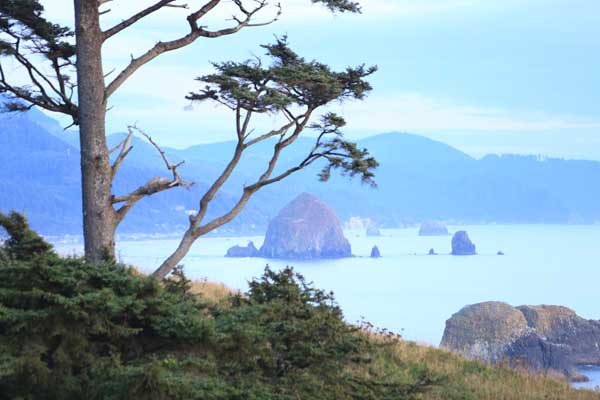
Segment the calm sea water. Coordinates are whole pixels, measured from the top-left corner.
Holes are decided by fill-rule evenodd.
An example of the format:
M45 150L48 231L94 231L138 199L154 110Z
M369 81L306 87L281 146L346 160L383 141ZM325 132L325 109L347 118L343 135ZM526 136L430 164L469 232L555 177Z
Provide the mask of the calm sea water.
M600 319L600 289L600 266L598 250L600 243L600 226L516 225L512 226L487 225L450 227L451 231L466 229L480 253L476 256L458 257L449 255L451 237L419 237L417 228L382 230L382 237L366 237L363 231L345 231L356 258L305 262L255 259L229 259L223 257L228 247L253 240L258 248L262 243L263 237L221 238L205 238L198 241L184 262L186 274L191 278L222 282L232 288L245 291L249 279L260 276L266 264L278 269L290 264L318 287L333 291L349 322L355 322L363 318L377 326L399 333L407 339L437 346L441 340L446 319L466 305L489 300L503 301L513 305L532 304L553 304L568 306L587 319ZM138 266L149 273L176 247L177 240L120 241L117 247L121 260ZM69 254L82 251L76 245L58 245L58 251ZM379 259L367 258L373 245L378 245L383 257ZM600 371L594 370L592 374L597 379L587 385L600 385ZM427 256L430 247L441 255ZM501 249L505 256L495 255Z

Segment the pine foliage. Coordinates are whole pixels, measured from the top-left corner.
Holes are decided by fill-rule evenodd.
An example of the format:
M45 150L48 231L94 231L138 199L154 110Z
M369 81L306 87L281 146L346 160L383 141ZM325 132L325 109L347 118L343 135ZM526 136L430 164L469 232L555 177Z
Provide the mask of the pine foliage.
M190 284L180 270L164 283L141 275L126 266L112 264L90 265L79 259L61 259L48 250L31 257L22 252L13 253L9 243L18 243L31 232L23 218L8 231L12 236L2 250L12 255L0 263L0 397L30 399L313 399L409 399L428 388L439 379L427 370L402 363L384 343L375 342L362 332L344 322L342 313L331 294L314 288L290 268L277 273L267 268L262 278L252 281L247 296L233 296L223 305L216 305L190 293Z

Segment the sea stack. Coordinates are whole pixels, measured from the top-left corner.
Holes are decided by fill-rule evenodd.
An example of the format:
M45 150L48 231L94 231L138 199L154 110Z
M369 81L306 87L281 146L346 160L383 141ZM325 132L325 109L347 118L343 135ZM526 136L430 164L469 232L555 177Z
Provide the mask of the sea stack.
M373 258L381 258L381 254L379 248L376 246L374 246L371 251L370 257Z
M448 229L444 223L440 221L431 220L427 220L422 223L419 232L419 236L445 236L449 235Z
M251 240L246 247L241 246L237 245L229 248L225 256L225 257L236 258L258 257L258 250Z
M351 257L351 245L344 236L340 221L332 209L313 194L303 193L283 208L279 213L269 224L264 243L259 252L260 257L280 259L304 259L337 258Z
M472 242L469 237L467 231L459 231L455 233L452 239L452 255L476 255L476 246Z

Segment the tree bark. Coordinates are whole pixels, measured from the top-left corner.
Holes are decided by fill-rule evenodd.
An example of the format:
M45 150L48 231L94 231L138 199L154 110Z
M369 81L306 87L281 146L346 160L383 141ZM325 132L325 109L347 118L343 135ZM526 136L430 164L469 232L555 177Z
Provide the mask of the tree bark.
M177 248L161 265L152 275L159 280L163 280L172 270L176 268L181 261L187 254L197 238L194 235L193 230L191 227L185 234L179 244Z
M74 0L77 49L78 112L78 120L80 131L80 143L82 178L82 192L85 257L88 262L96 262L115 259L115 244L116 216L111 202L112 182L110 160L106 143L105 128L106 104L105 87L102 63L102 48L103 36L100 26L98 4L98 0Z

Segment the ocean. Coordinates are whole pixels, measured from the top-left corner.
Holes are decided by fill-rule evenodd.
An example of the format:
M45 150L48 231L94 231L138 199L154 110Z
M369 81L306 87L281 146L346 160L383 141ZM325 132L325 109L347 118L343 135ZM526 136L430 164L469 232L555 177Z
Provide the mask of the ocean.
M234 289L245 291L249 280L260 276L267 264L276 269L290 265L320 288L333 291L349 322L368 321L376 326L398 333L406 339L435 346L439 345L447 319L466 305L486 301L503 301L513 305L562 305L573 309L581 316L588 319L600 319L600 289L600 263L598 259L600 240L600 225L477 225L473 226L450 226L449 231L466 230L477 247L476 256L450 256L451 236L433 237L419 237L417 228L382 230L382 237L367 237L363 231L345 231L355 257L335 260L304 261L224 258L227 249L235 244L245 245L251 240L259 248L264 237L200 238L184 261L186 275L190 278L221 282ZM177 244L177 240L140 240L136 241L120 241L117 246L118 257L124 262L135 265L145 272L152 272ZM77 254L81 252L81 245L57 244L57 250L63 254ZM600 370L593 369L585 373L594 379L584 387L600 386ZM374 244L379 247L383 258L371 259L369 255ZM439 255L426 255L432 247Z

